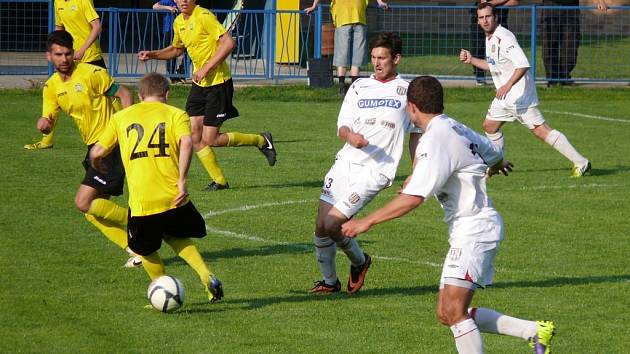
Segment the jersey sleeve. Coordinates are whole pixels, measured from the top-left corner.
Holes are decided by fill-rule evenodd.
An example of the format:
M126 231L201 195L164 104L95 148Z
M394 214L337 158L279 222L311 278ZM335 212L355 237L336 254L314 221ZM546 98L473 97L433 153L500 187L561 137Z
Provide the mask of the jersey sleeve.
M83 10L84 15L88 23L98 19L100 18L98 14L96 13L92 0L83 0L82 4Z
M116 128L116 118L115 120L116 114L110 120L102 132L98 139L97 144L100 145L108 151L109 151L118 144L118 138Z
M503 159L503 154L502 149L487 138L476 133L474 133L474 142L477 146L477 152L488 166L492 166L494 165Z
M44 86L42 95L43 99L42 110L42 117L51 117L55 120L57 118L60 110L60 107L57 100L55 91L51 84L47 82Z
M226 30L216 17L211 11L208 11L209 15L207 16L203 16L203 25L206 30L208 30L209 34L211 40L218 41L221 36L226 33Z
M97 93L110 96L114 96L117 90L117 85L112 77L108 74L106 70L99 68L101 70L96 70L92 73L91 77L91 81L94 89Z
M191 136L191 125L189 117L187 113L182 111L177 117L174 121L174 129L176 137L178 141L184 136Z
M517 42L515 38L511 37L508 37L509 39L504 51L506 56L511 60L513 64L515 69L518 68L529 68L530 66L529 62L527 57L520 46Z
M451 174L452 167L450 161L447 151L441 147L439 142L433 141L426 141L421 140L416 152L416 164L413 170L411 178L409 182L402 192L408 195L421 196L426 199L436 194L439 189L444 185Z
M179 14L175 19L173 23L173 37L172 46L176 48L184 48L185 46L181 38L179 31L180 25L179 27L179 23L181 20L181 16L183 15Z
M356 84L358 80L352 84L345 97L343 102L338 116L337 125L337 130L343 126L348 126L346 127L352 128L353 123L355 115L354 115L356 107L357 107L356 103L358 97L357 86Z

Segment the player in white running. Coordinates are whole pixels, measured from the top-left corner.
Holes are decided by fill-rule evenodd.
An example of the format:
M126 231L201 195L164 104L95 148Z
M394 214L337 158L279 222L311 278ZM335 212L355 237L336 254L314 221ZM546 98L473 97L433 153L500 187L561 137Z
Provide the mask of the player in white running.
M534 79L529 71L530 65L528 60L513 33L498 24L494 7L488 3L481 3L477 8L478 23L486 34L486 59L474 58L469 51L462 49L460 53L460 59L463 63L470 64L482 70L490 71L496 88L496 95L488 111L483 127L489 139L502 148L504 144L504 138L500 129L505 122L518 121L529 129L533 135L551 146L573 163L572 177L580 177L591 172L591 163L575 149L564 134L548 125L538 107L538 100Z
M437 312L439 321L451 328L458 353L483 353L483 344L480 332L495 333L516 336L530 341L531 346L540 354L549 352L554 329L552 321L529 321L507 316L487 308L469 308L476 288L483 288L492 283L494 272L493 260L503 237L503 221L486 193L486 170L489 176L500 172L506 175L511 171L511 163L502 160L502 150L488 139L480 135L443 113L443 89L438 80L429 76L415 78L410 84L408 94L408 114L413 123L424 131L417 148L413 173L406 181L400 194L382 208L361 219L354 219L342 224L342 233L351 238L369 230L372 226L403 215L422 204L431 196L436 196L444 211L444 221L448 224L450 248L446 256L441 276Z
M356 240L341 235L341 225L362 209L383 189L391 185L401 158L406 133L411 133L409 140L410 153L414 151L421 133L409 120L406 113L406 95L408 83L397 75L397 66L401 60L402 42L396 33L382 33L370 43L371 61L374 67L374 74L369 78L356 80L347 92L338 117L338 135L346 143L337 154L335 162L325 178L320 198L314 238L315 252L323 280L317 282L310 292L315 293L340 292L341 284L337 277L335 259L337 246L347 255L351 263L351 269L347 287L348 293L357 293L362 286L371 261L370 256L363 252Z

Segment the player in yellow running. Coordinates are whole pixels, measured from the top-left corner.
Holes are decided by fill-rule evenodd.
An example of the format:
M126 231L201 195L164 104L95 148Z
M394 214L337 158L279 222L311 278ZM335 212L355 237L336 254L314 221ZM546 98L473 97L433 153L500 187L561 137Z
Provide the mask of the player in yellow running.
M131 105L133 101L131 94L126 88L115 83L103 68L89 64L74 61L73 38L68 32L61 30L50 33L47 40L47 58L57 71L47 81L43 89L43 99L42 116L37 123L38 129L46 135L53 128L61 110L70 116L76 124L83 141L89 149L95 143L108 122L114 110L110 97L117 96L125 107ZM127 210L108 199L112 195L121 195L123 191L124 172L120 158L114 155L106 161L108 173L100 173L89 166L87 153L84 165L86 172L75 197L75 206L85 214L86 219L99 229L109 239L123 249L127 248L127 239L124 226L127 222ZM126 266L139 266L141 260L132 256Z
M99 17L91 0L55 0L54 5L56 30L65 30L70 33L74 40L74 60L99 66L106 69L105 63L103 59L98 38L101 33L102 28ZM40 141L30 144L24 145L24 148L30 150L47 149L53 147L53 142L54 126L50 133L43 135Z
M100 169L105 156L119 152L113 151L116 146L120 146L120 152L126 173L129 192L129 204L131 212L128 227L128 244L133 251L142 256L143 265L152 281L165 274L164 265L158 253L163 240L198 273L211 302L219 300L224 296L221 283L208 268L191 238L203 238L206 234L205 221L188 197L186 182L192 154L192 142L189 116L182 110L166 104L168 96L168 80L160 74L150 72L139 82L139 95L141 102L119 112L114 115L98 142L90 152L90 157L94 167Z
M225 60L235 47L235 43L231 36L219 22L212 12L196 4L196 0L175 0L181 12L174 21L174 36L172 45L162 49L153 51L139 51L138 56L139 60L144 61L151 59L168 60L182 55L185 49L192 60L194 68L192 87L187 100L186 110L190 117L192 126L192 138L195 151L213 180L206 189L216 190L229 188L227 182L218 164L212 147L256 146L263 153L271 167L276 163L276 152L271 133L265 132L258 134L246 134L238 132L220 133L221 125L228 119L236 117L240 114L232 103L233 83L230 71Z

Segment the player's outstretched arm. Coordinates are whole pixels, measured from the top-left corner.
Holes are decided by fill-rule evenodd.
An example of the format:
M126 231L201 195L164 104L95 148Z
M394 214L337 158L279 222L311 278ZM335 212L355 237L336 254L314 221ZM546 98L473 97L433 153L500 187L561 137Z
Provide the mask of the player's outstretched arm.
M348 237L355 237L367 231L373 226L389 220L403 216L420 205L424 202L424 197L405 194L400 194L383 207L373 212L364 218L362 219L352 219L342 225L342 234Z
M309 7L304 9L305 13L309 15L316 9L319 2L319 0L314 0L311 6Z
M469 50L461 49L459 58L462 63L469 64L474 66L482 70L489 71L489 66L487 62L486 61L479 58L473 57Z
M142 51L138 52L138 59L143 62L152 59L163 60L167 60L175 58L183 54L184 50L181 48L176 48L171 45L160 50L148 51Z

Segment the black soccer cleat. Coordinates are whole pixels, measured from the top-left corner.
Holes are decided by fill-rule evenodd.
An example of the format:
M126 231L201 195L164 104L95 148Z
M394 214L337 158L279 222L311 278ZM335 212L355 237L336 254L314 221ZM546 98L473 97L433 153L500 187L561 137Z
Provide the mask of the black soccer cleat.
M229 185L226 181L226 184L219 184L213 181L214 182L209 183L206 187L203 188L204 191L216 191L220 190L229 189Z
M265 156L270 166L274 166L276 162L276 151L275 147L273 143L273 139L271 133L267 132L263 132L260 134L265 140L265 145L263 148L259 148L259 149Z

